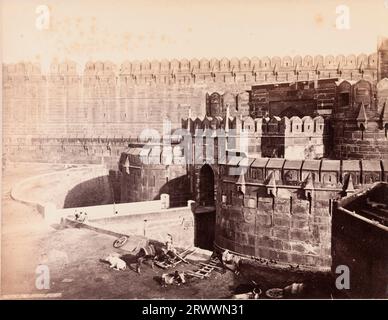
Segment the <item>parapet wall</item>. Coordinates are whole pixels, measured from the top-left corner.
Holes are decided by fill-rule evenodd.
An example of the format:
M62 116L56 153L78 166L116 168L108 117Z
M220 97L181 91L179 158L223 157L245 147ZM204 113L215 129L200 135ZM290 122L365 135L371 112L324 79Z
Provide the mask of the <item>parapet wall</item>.
M135 74L139 75L163 74L173 75L177 73L182 73L195 74L195 72L231 72L248 71L271 70L276 67L278 71L286 71L295 70L296 66L304 70L310 70L317 67L320 69L342 69L346 70L357 69L370 69L377 68L377 53L373 53L368 55L364 54L355 55L353 54L347 56L341 55L335 56L329 55L325 56L319 55L314 56L307 55L303 57L298 55L294 57L287 56L283 57L254 57L250 59L246 57L229 59L227 58L218 59L214 58L210 59L203 58L199 60L197 59L166 60L140 61L126 61L119 65L106 61L87 62L84 68L84 74L91 75L113 75L117 74L128 75ZM6 76L16 74L41 74L40 65L29 63L19 63L15 64L4 65L3 71ZM77 64L73 61L66 61L61 63L51 63L49 74L77 74Z
M325 122L322 116L313 117L307 116L301 118L297 116L290 117L279 117L275 116L269 117L260 117L254 118L249 116L241 117L232 116L228 119L225 117L215 117L203 116L205 117L188 118L182 119L182 128L187 129L193 134L199 129L205 130L209 129L214 130L221 129L226 130L226 121L228 121L228 128L229 130L234 129L234 133L238 134L244 131L249 134L257 133L261 133L270 135L284 133L282 134L296 135L323 134Z
M381 181L388 181L388 160L331 160L327 159L319 160L293 160L274 158L245 158L232 157L228 163L220 168L223 176L231 182L237 182L238 176L229 176L230 168L240 168L246 170L245 177L247 183L266 185L269 187L285 186L304 187L308 189L346 191L351 176L351 183L354 188L361 188L362 186ZM309 186L305 187L307 181Z

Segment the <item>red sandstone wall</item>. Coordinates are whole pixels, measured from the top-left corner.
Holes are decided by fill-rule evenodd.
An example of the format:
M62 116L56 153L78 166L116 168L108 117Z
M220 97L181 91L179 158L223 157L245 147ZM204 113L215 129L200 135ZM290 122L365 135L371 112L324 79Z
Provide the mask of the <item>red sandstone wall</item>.
M96 138L90 139L42 138L35 138L7 137L3 147L3 152L9 161L32 162L40 162L61 163L80 164L84 163L97 164L105 163L109 169L117 169L117 162L121 152L128 146L128 141L124 139L109 140Z
M219 246L248 256L252 256L275 260L279 263L289 263L322 270L330 268L331 262L330 242L331 232L331 221L329 200L314 200L311 205L308 200L298 199L295 193L292 199L279 197L266 197L263 191L256 193L257 188L250 188L245 194L243 203L223 204L217 208L216 237L215 243Z
M4 131L5 135L33 135L62 137L67 136L120 136L137 135L146 123L152 126L160 124L161 116L167 115L179 126L180 118L187 115L189 105L193 108L193 115L201 115L205 113L205 93L216 91L229 91L235 94L248 89L253 85L265 82L303 80L340 76L344 78L357 79L362 77L359 66L363 64L364 79L376 80L377 54L353 56L317 56L273 58L232 59L190 60L126 62L119 66L109 62L87 62L82 76L77 73L75 63L70 61L59 64L53 63L47 74L42 73L39 66L26 63L3 65L3 75ZM109 128L101 124L110 123Z

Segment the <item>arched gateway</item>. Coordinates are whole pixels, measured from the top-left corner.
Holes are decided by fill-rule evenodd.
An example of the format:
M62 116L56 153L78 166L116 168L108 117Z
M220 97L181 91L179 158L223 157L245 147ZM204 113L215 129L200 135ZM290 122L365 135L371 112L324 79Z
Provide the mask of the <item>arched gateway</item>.
M215 236L215 219L216 215L215 202L215 179L213 170L210 165L206 164L200 169L199 176L199 186L198 205L195 211L195 245L203 249L213 250L213 244Z

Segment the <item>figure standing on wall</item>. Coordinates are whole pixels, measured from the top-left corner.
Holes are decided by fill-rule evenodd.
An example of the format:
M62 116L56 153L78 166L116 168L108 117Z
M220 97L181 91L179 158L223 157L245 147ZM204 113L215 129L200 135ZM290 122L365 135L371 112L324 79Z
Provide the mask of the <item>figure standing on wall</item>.
M174 246L173 245L173 239L172 235L168 233L168 235L167 233L168 238L165 244L166 246L166 254L172 253L174 255L176 254L176 250Z

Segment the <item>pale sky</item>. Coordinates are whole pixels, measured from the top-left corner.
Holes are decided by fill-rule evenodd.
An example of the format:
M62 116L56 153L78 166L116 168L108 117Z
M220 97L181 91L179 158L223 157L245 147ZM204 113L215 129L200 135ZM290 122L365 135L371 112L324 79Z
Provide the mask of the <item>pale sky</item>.
M73 60L82 66L87 60L108 60L118 63L128 60L187 58L222 58L284 55L372 53L376 51L378 36L388 36L388 0L128 0L2 0L1 35L2 58L5 63L28 61L40 63L45 70L54 58L60 61L68 59ZM350 30L340 30L336 29L336 6L345 4L350 7ZM35 11L38 5L47 5L50 10L50 27L46 30L39 30L35 25L38 15Z

